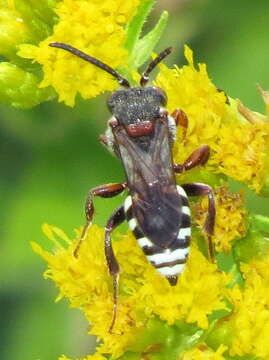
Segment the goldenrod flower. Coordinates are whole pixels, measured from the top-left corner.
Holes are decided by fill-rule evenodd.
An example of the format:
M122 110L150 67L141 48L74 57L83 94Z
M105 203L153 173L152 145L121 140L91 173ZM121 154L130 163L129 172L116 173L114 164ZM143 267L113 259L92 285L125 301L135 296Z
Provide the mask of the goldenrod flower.
M214 235L212 239L216 249L219 252L229 252L235 240L243 237L246 232L246 225L247 213L243 201L242 194L238 193L233 194L228 192L228 185L219 187L215 190L216 210L216 221L214 231ZM200 229L202 229L205 222L206 215L208 206L208 202L206 198L204 198L198 203L194 205L194 218Z
M223 355L227 348L226 346L222 345L220 345L216 352L204 345L199 345L199 346L193 349L186 352L183 356L182 360L225 360L225 358Z
M113 333L108 332L111 323L113 303L112 280L108 273L103 249L104 230L92 224L80 250L78 259L73 254L77 241L71 241L59 228L44 226L45 233L56 244L55 253L44 251L38 244L33 244L33 249L47 261L49 267L44 276L53 280L59 288L59 298L68 297L71 306L81 309L91 325L90 334L96 335L100 342L95 355L89 356L85 360L101 359L105 356L124 359L142 359L154 354L156 359L164 357L172 360L203 359L223 360L226 355L255 355L265 359L269 354L262 341L269 322L267 291L269 283L262 281L261 272L266 270L266 265L259 262L248 269L246 263L239 268L239 261L248 261L248 245L254 238L257 243L251 245L252 256L256 257L254 249L262 248L264 239L253 226L257 218L249 215L244 205L241 193L231 194L226 186L221 185L228 177L242 181L257 191L266 192L268 167L267 155L268 125L264 117L253 114L230 98L230 105L224 93L217 90L208 77L205 65L199 65L198 71L194 66L191 51L186 46L185 53L189 63L181 68L169 69L162 65L156 83L168 93L168 110L183 109L189 118L189 125L186 138L182 140L182 134L179 129L174 148L174 163L182 163L194 149L204 143L210 146L211 154L208 164L202 169L195 169L181 175L180 179L183 183L203 180L216 187L215 191L217 214L213 242L218 252L226 252L231 264L229 268L224 266L218 256L216 264L210 263L200 249L200 237L195 226L190 255L187 265L176 286L171 287L165 278L161 277L148 262L131 234L113 234L113 248L121 269L117 316ZM207 209L207 198L193 206L199 228L203 227ZM261 326L265 329L254 345L254 334ZM259 308L259 314L255 313L255 308ZM265 226L269 226L266 219Z
M143 21L147 16L154 3L154 0L134 0L130 1L116 0L105 0L101 2L88 0L49 0L39 1L10 0L3 2L3 8L0 12L1 25L0 40L0 54L8 57L12 64L21 66L22 70L38 77L39 82L31 88L31 95L36 96L35 91L53 94L58 93L60 100L73 107L77 93L87 99L95 96L102 92L114 90L118 85L112 77L94 66L85 63L80 59L61 51L56 50L48 46L50 42L59 41L73 45L107 63L114 68L121 67L126 73L128 68L135 68L144 63L161 35L167 20L167 12L163 13L157 25L148 35L146 39L140 37ZM26 104L22 98L12 104L24 108L36 105L40 102ZM12 86L6 81L2 90L7 92ZM49 100L51 96L43 96L42 101ZM136 15L135 26L132 26L131 21ZM5 101L10 103L7 96ZM44 75L42 77L41 64Z
M83 98L90 98L95 96L104 91L111 91L118 86L117 82L111 76L100 69L62 51L56 50L48 46L52 41L64 42L74 46L87 53L107 63L113 68L117 68L125 63L127 58L127 51L124 49L123 45L126 40L126 33L125 26L130 20L135 13L140 0L136 0L129 2L122 0L104 0L102 3L85 0L65 0L60 2L55 11L59 19L53 30L53 34L40 43L39 46L25 45L21 46L20 56L33 59L43 66L44 78L40 85L42 87L53 86L56 91L59 95L59 101L64 101L67 105L74 106L76 93L80 93Z
M117 236L114 242L115 254L121 267L120 290L118 312L114 333L110 335L108 331L111 321L113 302L111 279L108 273L103 249L104 245L104 231L93 225L89 230L87 238L82 244L78 259L73 254L75 242L69 240L64 233L57 228L46 226L44 228L46 235L56 243L55 254L44 251L38 244L33 244L33 248L49 263L49 269L45 273L45 277L53 280L57 285L60 292L58 300L64 297L68 298L71 306L82 309L91 325L90 333L95 335L104 342L98 349L104 354L109 353L117 357L133 346L134 340L140 333L146 331L150 320L159 317L165 323L172 325L181 320L196 324L198 328L205 329L209 327L208 316L217 310L227 309L223 291L230 278L223 273L218 272L216 266L210 263L197 248L194 241L186 270L180 278L177 286L171 287L167 280L157 273L153 266L148 263L145 256L132 235ZM55 233L66 243L67 247L55 239Z
M220 128L219 137L217 145L213 148L215 152L212 157L212 161L219 165L218 171L236 180L246 183L252 189L258 192L265 186L266 178L269 169L267 164L268 152L269 128L269 123L248 124L235 124Z
M92 224L76 258L73 253L77 242L68 238L62 230L46 225L43 230L56 247L52 253L33 243L33 249L47 261L49 267L44 276L53 280L59 289L57 301L64 297L68 298L71 306L82 310L91 325L90 334L97 336L99 343L95 354L87 356L84 360L124 359L221 360L229 356L255 356L262 359L269 358L269 349L266 339L269 330L268 263L269 250L264 233L269 233L269 220L247 213L241 193L231 194L225 184L230 178L244 183L250 188L263 195L269 195L269 145L268 91L259 89L266 105L267 115L262 115L250 110L239 101L232 99L215 87L208 75L205 64L194 65L192 52L186 45L185 50L187 65L170 69L162 64L155 83L167 92L169 112L179 108L187 114L189 122L185 139L179 127L174 147L174 163L181 163L202 144L210 145L211 153L207 165L182 174L177 178L183 183L198 181L209 183L215 190L217 214L213 242L218 253L216 263L212 264L204 254L198 232L203 227L208 204L205 198L192 206L197 219L194 223L191 251L186 267L176 286L172 287L148 262L131 234L113 234L113 247L121 268L117 316L113 333L108 332L112 320L113 297L112 281L107 269L103 248L104 230ZM120 86L109 74L66 52L48 46L50 42L62 42L72 45L117 69L132 82L132 74L147 60L161 34L167 18L165 12L156 27L141 39L140 30L153 4L153 0L103 0L47 0L41 1L1 0L0 53L8 61L0 63L0 87L1 101L17 107L30 107L59 95L59 100L73 107L77 94L88 100L105 91L111 91ZM229 259L229 267L221 261L224 255ZM64 355L59 360L69 360ZM76 240L81 236L78 230Z
M91 355L84 357L86 358L76 359L79 360L105 360L108 358L104 356L103 356L100 354L96 353L96 354ZM70 359L65 356L62 356L58 359L61 360L72 360Z
M255 260L248 264L244 264L241 266L245 281L244 288L235 287L229 291L230 300L234 306L233 314L229 319L233 332L233 337L230 349L230 354L242 356L248 354L254 355L259 358L266 359L269 357L269 346L268 342L269 324L269 276L268 278L269 273L268 269L269 265L269 258L262 260Z
M192 51L185 45L185 54L188 64L180 68L168 69L165 65L161 65L161 70L157 77L156 84L165 90L168 96L168 107L170 111L177 108L181 109L188 115L189 123L186 139L182 141L181 130L179 130L178 137L174 147L174 161L181 164L188 155L200 145L205 143L211 147L211 155L207 167L208 171L218 174L223 174L234 179L245 183L252 189L259 192L266 184L269 167L268 160L269 122L263 121L254 124L249 122L239 111L237 102L230 98L230 105L226 104L227 100L225 94L216 88L208 76L205 64L199 64L197 70L194 65ZM186 173L186 177L181 176L182 181L190 175Z

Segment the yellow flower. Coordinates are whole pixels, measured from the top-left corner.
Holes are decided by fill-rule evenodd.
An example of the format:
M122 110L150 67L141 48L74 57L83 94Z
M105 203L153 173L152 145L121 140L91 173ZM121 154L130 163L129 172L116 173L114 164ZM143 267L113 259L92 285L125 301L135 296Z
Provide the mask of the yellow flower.
M49 267L44 276L53 280L59 289L58 301L64 297L68 298L71 306L82 310L91 325L90 332L100 340L96 355L87 356L84 360L102 360L106 355L116 358L128 352L142 352L160 345L153 340L139 348L139 340L144 338L153 321L159 321L165 329L173 331L181 326L192 327L200 336L219 324L217 320L231 312L231 303L234 307L231 315L224 317L234 334L229 351L231 355L253 354L262 357L269 356L269 347L263 342L269 327L269 298L267 294L268 284L263 282L263 277L269 276L267 264L259 262L242 266L245 283L243 290L236 284L231 290L231 276L217 270L217 265L209 262L200 251L194 234L189 258L185 269L174 288L151 266L132 235L113 234L113 248L121 269L116 323L112 333L108 332L112 320L113 298L112 280L109 275L104 254L104 230L92 224L76 258L73 253L76 245L58 228L45 226L44 231L57 247L53 253L43 250L38 244L33 244L34 250L46 260ZM187 114L189 121L186 140L181 140L183 130L179 129L174 147L174 163L183 163L191 152L202 144L209 144L212 153L204 170L197 169L180 175L181 182L193 181L195 172L200 176L208 176L215 186L224 175L243 182L256 191L261 191L267 182L269 125L263 116L256 117L240 104L230 98L228 105L226 95L215 87L209 78L204 63L195 68L191 51L187 46L184 51L189 64L180 68L169 69L163 65L155 83L167 92L169 111L180 108ZM117 68L125 64L128 55L123 46L126 34L125 26L134 14L139 1L124 3L119 0L98 2L83 0L62 0L56 10L59 20L52 35L37 46L24 44L19 55L36 60L43 65L44 77L41 86L53 86L58 93L60 101L73 106L76 93L87 99L107 90L113 90L118 84L106 73L65 52L50 48L48 44L53 41L68 43ZM217 251L227 252L231 250L234 240L244 236L246 212L241 195L229 193L226 185L215 190L217 211L214 241ZM227 347L220 342L216 352L202 343L183 354L179 352L180 359L222 360ZM207 206L207 198L194 206L199 228L204 223ZM255 334L259 330L261 334L254 342ZM60 360L68 360L64 355ZM68 31L72 24L72 32Z
M108 359L100 354L96 353L96 354L91 355L84 357L86 358L76 359L79 360L106 360ZM62 356L58 359L61 360L72 360L70 359L65 356Z
M223 345L220 345L216 352L208 348L208 347L204 345L200 345L195 348L186 352L183 356L182 360L225 360L225 358L223 355L224 353L227 349L227 347Z
M242 194L238 193L233 194L228 191L228 185L217 188L215 191L216 211L216 221L214 231L214 235L212 239L216 249L219 252L227 252L231 250L234 240L241 238L245 235L246 227L247 212L243 205ZM194 206L194 220L202 230L204 224L208 206L208 202L206 198L204 198Z
M208 315L212 314L215 310L226 309L223 290L229 279L226 275L217 271L216 265L209 263L193 243L190 256L186 268L175 287L171 287L167 280L159 275L155 269L149 264L133 236L129 235L114 237L113 247L121 268L118 310L114 331L111 335L108 331L111 321L113 303L112 298L112 282L107 269L104 254L104 231L92 224L89 231L87 238L82 245L77 259L73 254L75 243L70 241L63 232L53 227L45 226L44 230L47 235L56 245L55 253L46 252L38 245L34 243L32 248L48 262L49 268L45 273L45 277L53 280L59 288L60 293L57 300L65 296L69 299L71 307L81 308L91 325L90 333L96 335L103 342L98 349L99 353L104 354L109 353L114 357L118 357L134 344L137 335L147 327L148 321L156 316L171 325L182 319L189 323L196 323L199 328L208 328ZM55 239L55 235L63 239L68 246L61 245L59 241Z
M55 41L67 43L109 64L112 68L117 68L126 62L127 52L123 47L126 37L126 31L125 26L132 18L141 0L123 1L125 0L105 0L101 2L97 1L81 0L62 0L58 5L55 10L59 18L58 22L53 29L53 34L40 43L39 46L28 45L22 45L19 55L26 58L31 59L43 65L44 78L40 85L42 87L53 86L56 91L59 95L59 101L63 101L68 105L73 106L76 94L79 93L83 98L87 99L95 96L105 91L111 91L118 87L118 83L111 76L95 66L88 63L72 55L60 50L49 47L48 44Z
M233 333L234 335L229 354L242 356L248 354L252 354L263 359L268 359L269 355L269 345L268 341L269 325L269 270L269 260L268 258L264 260L255 260L248 264L243 264L241 267L245 281L244 288L240 289L237 285L229 291L230 299L234 306L233 314L231 316L229 320L232 325Z
M183 143L179 137L175 145L174 152L175 162L183 162L185 154L190 154L192 150L202 143L210 144L215 141L217 136L219 127L223 118L227 113L227 107L225 103L226 99L224 93L218 91L209 78L207 73L205 64L200 64L197 71L194 66L192 51L185 45L185 54L188 64L180 68L169 69L163 63L160 67L160 72L156 80L156 84L165 90L168 96L168 108L170 112L178 108L182 110L187 114L189 121L187 139L184 150L182 155L182 150Z
M213 146L214 152L212 156L212 161L218 166L217 171L226 175L236 180L249 184L250 188L258 192L261 190L264 185L268 171L267 161L268 153L269 129L269 123L262 123L252 124L248 123L240 124L231 124L228 126L222 126L219 130L219 136L215 146Z
M143 279L143 287L140 287L137 294L137 299L143 299L143 306L148 314L154 313L158 315L169 324L173 324L177 319L183 319L188 323L197 323L200 328L208 328L208 320L207 315L211 314L214 310L226 308L223 298L222 290L224 286L228 281L228 278L223 274L216 272L216 265L211 264L201 253L196 247L194 241L191 250L191 254L185 270L181 276L176 287L172 288L165 279L161 278L150 265L150 278L147 277Z
M197 70L194 65L192 51L185 46L185 54L188 64L180 68L169 69L164 65L160 66L160 72L155 83L164 89L168 96L168 108L171 112L177 108L181 109L188 115L189 123L186 139L182 142L181 129L178 130L178 136L174 146L174 161L181 164L191 152L202 144L208 144L212 151L207 166L208 170L217 174L220 173L247 184L252 189L259 192L264 185L269 167L267 159L269 151L268 143L269 139L269 123L264 121L252 124L240 113L237 102L229 98L230 105L226 104L227 99L225 95L216 88L208 76L205 64L199 64ZM183 182L189 175L180 175Z

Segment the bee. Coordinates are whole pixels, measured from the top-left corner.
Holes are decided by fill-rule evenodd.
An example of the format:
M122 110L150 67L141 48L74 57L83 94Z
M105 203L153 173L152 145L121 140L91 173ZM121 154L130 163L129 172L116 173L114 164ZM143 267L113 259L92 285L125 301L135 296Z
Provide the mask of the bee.
M178 108L170 115L165 107L167 103L167 97L163 89L153 86L146 86L151 72L165 57L171 53L172 48L168 48L161 52L148 66L140 78L140 87L131 87L129 81L108 65L67 44L54 42L50 46L66 50L100 68L115 77L122 88L114 92L109 98L107 104L112 115L108 122L106 133L100 137L101 142L121 160L126 176L126 181L122 183L111 183L91 189L87 197L85 207L86 221L81 238L74 253L77 257L80 245L92 221L94 213L93 197L111 198L127 190L128 194L123 204L115 210L107 222L105 229L105 254L109 272L113 280L114 300L113 317L109 331L112 331L116 318L117 300L119 276L119 265L113 251L111 240L111 232L125 220L149 262L155 267L158 272L168 280L171 286L175 286L179 275L183 271L188 257L191 235L191 220L188 196L208 195L208 211L204 227L208 240L209 257L213 261L213 248L211 238L214 229L215 217L215 206L213 190L210 186L200 183L190 183L177 185L175 175L182 173L199 165L204 165L209 158L210 150L209 146L203 144L191 154L183 164L174 164L172 156L172 147L175 139L177 125L181 125L186 129L188 121L186 114Z

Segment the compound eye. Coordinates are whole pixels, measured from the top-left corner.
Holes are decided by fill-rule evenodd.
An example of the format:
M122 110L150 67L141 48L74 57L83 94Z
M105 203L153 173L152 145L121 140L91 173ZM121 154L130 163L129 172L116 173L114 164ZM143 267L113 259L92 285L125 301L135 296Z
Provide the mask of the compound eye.
M160 100L160 102L162 106L166 106L167 102L167 96L163 89L156 87L155 89L157 93Z

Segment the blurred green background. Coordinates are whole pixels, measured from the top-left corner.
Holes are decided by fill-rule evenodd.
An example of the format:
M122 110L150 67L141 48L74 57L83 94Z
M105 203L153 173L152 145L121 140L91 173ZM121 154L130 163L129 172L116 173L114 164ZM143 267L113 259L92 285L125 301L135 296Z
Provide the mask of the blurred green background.
M64 229L69 236L73 236L73 229L84 224L84 199L89 189L100 184L123 180L123 173L119 163L98 143L98 135L104 131L108 113L105 104L106 95L89 101L79 100L74 109L55 103L47 103L29 111L21 111L5 106L0 107L0 167L1 171L0 184L0 226L1 244L0 287L1 314L0 359L17 360L48 360L57 359L62 353L74 358L87 355L93 341L86 335L87 324L78 310L69 310L67 301L54 304L57 291L52 283L43 280L42 276L45 266L41 259L31 251L29 241L36 241L49 248L49 243L41 231L41 224L46 222ZM171 65L176 62L179 66L185 63L182 54L183 44L187 43L195 51L195 61L207 63L209 73L215 84L234 98L239 98L249 107L258 111L264 111L263 103L255 87L258 82L264 89L269 88L269 0L252 1L248 0L168 0L159 0L145 30L156 22L161 10L166 9L170 11L170 21L162 41L159 44L157 50L172 45L176 51L166 62ZM123 200L122 199L96 200L97 213L95 219L98 224L104 225L106 219L115 207ZM247 196L251 210L265 214L269 212L266 200L253 200L253 195L248 191Z

